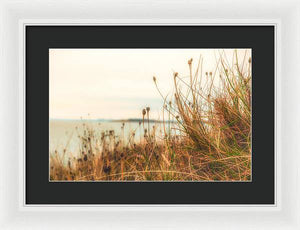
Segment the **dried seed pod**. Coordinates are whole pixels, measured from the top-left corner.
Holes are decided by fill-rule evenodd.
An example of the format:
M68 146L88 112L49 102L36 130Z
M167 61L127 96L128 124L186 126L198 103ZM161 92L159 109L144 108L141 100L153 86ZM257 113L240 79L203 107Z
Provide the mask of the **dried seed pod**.
M111 170L111 166L104 166L103 169L104 173L109 174Z
M83 157L84 161L87 161L88 160L87 155L84 155L84 159Z

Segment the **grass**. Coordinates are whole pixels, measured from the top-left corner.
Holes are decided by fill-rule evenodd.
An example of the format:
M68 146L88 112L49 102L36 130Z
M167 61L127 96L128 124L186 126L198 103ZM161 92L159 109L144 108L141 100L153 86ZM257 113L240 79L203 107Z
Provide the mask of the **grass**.
M171 97L164 96L160 90L158 78L153 77L154 84L162 98L163 112L165 118L161 124L150 127L149 116L151 109L147 107L141 111L142 120L138 128L143 130L144 135L140 138L135 138L135 130L131 132L128 142L124 141L124 123L121 128L121 135L117 136L114 130L109 130L97 135L95 130L85 125L83 135L79 136L80 148L78 156L71 157L65 162L65 152L60 154L56 151L50 155L50 180L83 181L202 181L251 181L251 60L239 60L236 52L234 64L230 65L221 53L214 72L201 73L203 60L201 57L195 66L192 59L188 60L189 72L188 76L180 76L176 71L173 75L174 93ZM163 131L163 137L157 136L158 125Z

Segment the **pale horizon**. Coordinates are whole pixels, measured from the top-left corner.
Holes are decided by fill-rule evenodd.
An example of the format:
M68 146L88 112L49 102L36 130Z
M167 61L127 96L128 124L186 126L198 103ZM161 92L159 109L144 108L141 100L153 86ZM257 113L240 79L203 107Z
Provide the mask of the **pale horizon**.
M207 72L214 71L218 55L222 49L49 49L49 116L51 120L60 119L67 120L94 119L114 120L139 119L142 117L142 109L148 106L151 108L150 113L150 119L161 120L163 101L157 90L153 81L153 76L157 77L157 82L160 89L164 95L172 93L173 85L173 73L178 72L180 76L188 76L189 72L187 61L193 57L195 67L201 54L203 58L203 72ZM226 49L226 54L230 63L234 49ZM247 51L251 56L251 49L238 49L239 55L243 55Z

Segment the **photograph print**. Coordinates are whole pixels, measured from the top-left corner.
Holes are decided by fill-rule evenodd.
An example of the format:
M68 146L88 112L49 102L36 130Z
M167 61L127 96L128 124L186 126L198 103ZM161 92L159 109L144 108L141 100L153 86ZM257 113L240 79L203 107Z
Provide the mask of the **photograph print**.
M251 104L252 94L252 49L110 49L92 48L73 49L69 48L59 49L54 48L49 51L49 181L77 182L84 181L98 182L105 181L124 182L128 181L179 182L219 182L252 181L252 108Z

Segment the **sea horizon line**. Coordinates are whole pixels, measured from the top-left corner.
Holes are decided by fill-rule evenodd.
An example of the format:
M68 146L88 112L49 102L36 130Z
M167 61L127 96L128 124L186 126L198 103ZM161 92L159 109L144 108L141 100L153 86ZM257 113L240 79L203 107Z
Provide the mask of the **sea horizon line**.
M84 121L107 122L143 122L143 119L139 118L135 118L121 119L110 119L96 118L98 119L88 118L77 119L71 118L49 118L49 121ZM149 119L150 122L160 122L158 123L167 122L173 122L175 121L169 120L165 120L153 119ZM148 121L147 117L146 119L145 117L144 121Z

